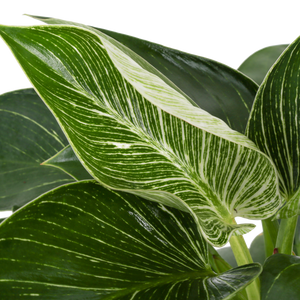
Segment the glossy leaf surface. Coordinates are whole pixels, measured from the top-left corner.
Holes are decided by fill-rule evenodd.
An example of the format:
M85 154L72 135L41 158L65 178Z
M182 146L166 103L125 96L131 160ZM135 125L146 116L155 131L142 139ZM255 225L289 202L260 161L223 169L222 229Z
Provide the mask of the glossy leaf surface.
M63 171L71 176L78 181L82 180L91 179L92 179L92 177L84 168L76 156L70 145L66 146L66 147L49 159L42 163L42 165L47 166L51 166L59 169Z
M253 264L234 269L217 276L207 267L207 245L200 233L196 224L190 214L152 202L146 201L131 194L111 192L93 181L83 181L58 188L45 194L17 212L0 225L0 246L1 256L0 283L1 295L6 299L28 299L34 296L44 299L140 299L148 300L177 299L225 299L253 280L261 272L261 266Z
M212 60L176 50L130 36L102 29L96 28L98 30L113 38L132 50L152 65L169 79L186 94L201 108L226 122L231 128L240 132L244 133L249 115L258 87L258 86L241 73L227 66ZM32 16L35 18L49 24L78 24L58 19Z
M240 71L244 74L248 76L252 79L258 84L260 85L269 70L279 57L282 53L289 45L276 45L274 46L266 47L256 52L246 59L241 65L238 69Z
M271 216L280 205L280 201L275 170L267 157L258 151L255 145L243 135L230 129L225 123L202 110L193 106L187 97L154 68L130 50L98 31L92 31L72 26L37 26L33 27L2 27L2 35L11 48L30 79L59 122L78 158L93 177L111 188L132 192L145 198L196 214L204 234L211 243L219 247L227 242L231 234L243 234L253 228L252 224L231 224L233 216L238 216L259 219Z
M10 210L15 206L21 206L32 200L41 194L55 187L75 181L69 176L57 169L41 166L40 164L63 148L67 142L59 126L51 113L38 96L33 89L25 89L4 94L0 96L0 204L0 210Z
M281 254L277 254L269 257L264 264L263 271L260 277L261 279L261 292L262 300L271 300L276 299L280 300L291 299L299 299L300 291L300 287L299 283L300 277L300 257L289 255Z
M300 132L299 122L300 110L299 100L300 68L300 39L298 38L288 47L274 65L266 77L261 86L256 97L250 117L247 129L247 134L258 146L261 150L271 157L278 170L281 186L281 190L284 197L288 202L280 212L277 217L284 218L290 217L299 213L299 208L300 166L300 158L299 154L300 144L300 140L299 136Z

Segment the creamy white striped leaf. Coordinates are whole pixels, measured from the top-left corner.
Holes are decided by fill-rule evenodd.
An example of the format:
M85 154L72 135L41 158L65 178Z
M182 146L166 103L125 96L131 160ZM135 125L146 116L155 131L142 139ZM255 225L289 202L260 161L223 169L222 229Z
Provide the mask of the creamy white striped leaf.
M300 38L298 38L286 49L270 70L262 83L255 100L248 124L247 130L247 134L258 146L261 150L271 157L277 168L280 180L281 191L283 196L287 202L276 217L285 218L300 214L300 199L299 195L300 191L300 129L299 125L300 107L299 103L300 95L299 87L300 83Z
M232 217L239 216L255 219L267 218L274 214L280 204L280 199L275 168L270 162L268 157L260 152L252 142L241 134L232 130L223 122L191 104L190 99L154 68L134 53L117 42L101 33L72 26L54 26L16 27L1 27L1 35L9 45L31 81L41 96L57 118L78 158L91 175L104 185L115 189L127 191L154 201L196 214L203 233L209 242L217 246L222 246L227 242L231 234L243 234L254 228L252 224L232 225Z
M244 133L250 112L258 87L254 82L240 72L220 63L207 58L194 55L134 37L119 33L93 27L111 37L130 49L148 62L170 80L182 91L192 99L198 106L216 117L220 118L234 130ZM48 24L61 24L81 26L89 28L81 24L54 18L30 16Z
M139 198L131 194L109 191L94 181L83 181L58 188L45 194L18 211L0 225L0 289L2 299L31 299L35 297L39 299L110 299L176 300L193 299L210 300L226 299L251 282L261 271L261 266L257 264L246 265L229 271L217 276L208 266L207 245L200 233L196 222L190 214Z

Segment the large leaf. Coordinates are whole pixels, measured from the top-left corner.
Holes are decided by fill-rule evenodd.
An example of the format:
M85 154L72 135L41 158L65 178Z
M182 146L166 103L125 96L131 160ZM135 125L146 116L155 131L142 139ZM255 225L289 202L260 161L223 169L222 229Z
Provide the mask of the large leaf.
M268 157L261 153L252 142L243 135L230 129L225 123L191 104L190 99L172 83L149 64L127 48L100 32L71 26L56 26L17 27L1 27L1 34L12 50L37 90L58 120L76 154L89 173L103 184L112 188L131 192L144 197L197 215L204 235L213 245L222 246L227 242L231 234L242 234L253 228L252 224L232 224L232 217L237 216L256 219L267 218L274 214L280 204L276 172Z
M227 66L209 59L189 54L130 36L102 29L95 28L118 41L132 50L148 62L168 78L195 102L201 108L226 122L231 128L240 132L244 133L249 115L258 87L254 82L239 72ZM72 22L51 18L33 17L49 24L70 24L81 25Z
M300 140L299 136L300 132L299 120L300 112L299 98L300 72L300 39L298 38L286 49L274 65L264 80L260 88L256 97L250 117L247 129L247 134L258 146L261 150L271 157L277 168L281 184L281 192L288 201L284 208L283 208L277 217L285 218L290 217L299 213L300 174Z
M282 53L289 45L275 45L277 46L272 46L264 48L256 52L246 59L241 65L241 66L237 69L251 78L260 85L269 70L278 58Z
M261 275L261 292L262 300L272 300L299 299L300 291L300 287L299 283L300 277L300 257L289 255L281 254L277 254L269 257L264 264L263 271Z
M62 149L68 143L55 119L33 89L25 89L4 94L0 96L0 204L0 210L10 210L15 206L21 206L47 191L60 185L72 182L74 179L59 170L39 165L44 161Z
M33 295L41 299L153 299L204 299L225 299L252 281L261 272L261 268L257 263L234 269L217 276L212 272L207 264L207 245L198 230L197 224L190 214L141 199L131 194L112 192L93 182L81 182L63 186L47 193L17 212L0 226L0 247L1 257L0 280L1 298L6 299L31 299Z

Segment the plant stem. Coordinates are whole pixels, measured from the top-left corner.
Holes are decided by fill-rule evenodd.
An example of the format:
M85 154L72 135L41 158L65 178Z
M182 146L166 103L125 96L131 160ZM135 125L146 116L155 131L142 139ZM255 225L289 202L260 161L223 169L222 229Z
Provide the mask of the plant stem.
M272 255L275 247L278 234L279 227L278 220L272 221L270 217L269 219L262 220L263 232L265 244L265 256L266 258Z
M240 236L232 236L230 239L230 244L232 249L238 265L243 265L253 263L253 261L248 248L243 237L244 236L238 235ZM246 292L249 300L259 300L260 298L260 283L259 278L256 278L250 285L246 287Z
M276 248L278 249L278 253L286 254L291 255L293 250L293 244L296 227L298 218L298 216L297 215L287 219L281 219L278 235L276 243Z

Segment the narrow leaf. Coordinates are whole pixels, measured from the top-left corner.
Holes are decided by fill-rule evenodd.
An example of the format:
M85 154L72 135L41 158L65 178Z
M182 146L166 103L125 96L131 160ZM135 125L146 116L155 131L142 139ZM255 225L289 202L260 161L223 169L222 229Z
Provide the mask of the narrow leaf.
M71 26L54 26L16 27L1 27L2 36L9 45L30 79L59 122L78 158L92 176L108 187L129 192L197 215L203 233L209 242L217 246L223 246L232 234L244 234L255 226L251 224L232 224L232 217L237 216L255 219L267 218L274 214L280 204L276 172L268 157L261 153L251 141L241 134L232 130L223 122L197 107L165 77L145 61L127 48L98 31L84 29Z
M226 299L252 281L261 271L261 267L257 264L248 265L231 270L218 276L213 273L207 264L207 245L198 230L197 224L190 214L139 198L131 194L111 192L93 181L81 182L63 186L45 194L14 214L0 225L0 245L1 257L0 282L1 296L6 299L31 298L35 296L41 299L140 299L148 300L171 299L204 299Z
M300 38L298 38L286 49L274 65L264 80L260 88L256 97L250 117L247 129L247 134L258 146L261 150L271 157L277 168L281 185L281 191L284 197L288 201L279 213L277 217L284 218L290 217L299 213L300 174L300 155L299 157L300 141L299 137L300 131L299 123L300 107L298 103L300 96L299 92L300 76Z

